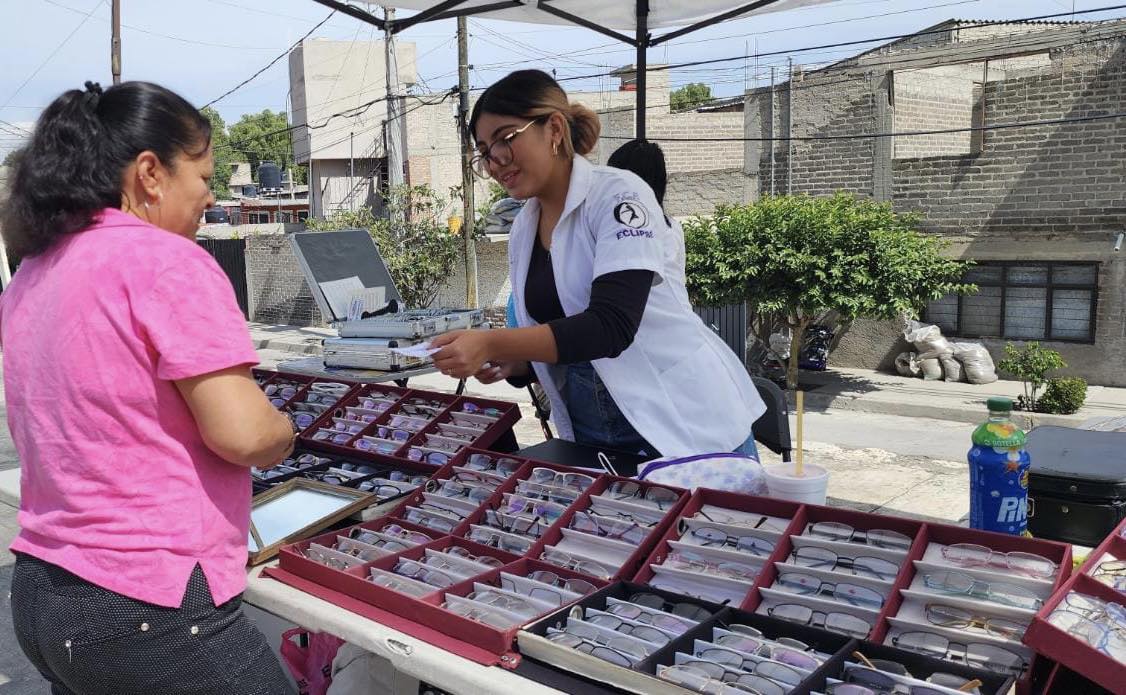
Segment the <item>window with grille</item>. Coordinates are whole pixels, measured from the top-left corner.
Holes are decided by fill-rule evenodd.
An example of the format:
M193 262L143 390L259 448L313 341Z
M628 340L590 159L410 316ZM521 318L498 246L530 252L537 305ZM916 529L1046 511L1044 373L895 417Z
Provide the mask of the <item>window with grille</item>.
M925 320L941 327L945 335L972 338L993 338L1094 343L1099 268L1097 264L1064 262L1036 263L1013 262L999 263L990 262L977 264L966 273L965 281L979 286L978 293L963 296L949 295L928 304L925 314Z

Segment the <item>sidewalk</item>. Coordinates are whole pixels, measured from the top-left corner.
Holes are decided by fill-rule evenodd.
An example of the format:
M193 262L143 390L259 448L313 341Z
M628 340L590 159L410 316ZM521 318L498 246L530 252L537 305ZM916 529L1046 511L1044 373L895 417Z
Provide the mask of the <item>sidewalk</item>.
M868 370L835 368L825 372L802 372L802 381L809 386L805 396L805 407L812 412L839 410L936 419L978 424L985 415L985 400L994 396L1016 397L1022 393L1021 382L1002 380L986 385L923 380ZM250 329L256 347L304 356L320 353L320 340L335 334L331 329L272 326L250 323ZM1064 416L1036 414L1033 418L1036 425L1077 426L1094 417L1126 417L1126 388L1090 386L1086 405L1078 414ZM506 386L487 387L471 380L468 387L473 394L513 400L514 391ZM427 388L448 390L448 380L438 374L413 380ZM526 401L527 392L520 392Z

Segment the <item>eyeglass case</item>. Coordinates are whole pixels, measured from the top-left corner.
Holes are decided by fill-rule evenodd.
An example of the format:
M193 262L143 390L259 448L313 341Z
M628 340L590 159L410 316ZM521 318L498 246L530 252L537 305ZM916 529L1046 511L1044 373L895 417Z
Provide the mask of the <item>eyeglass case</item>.
M1095 546L1126 517L1126 460L1120 455L1126 440L1126 433L1094 431L1052 426L1040 426L1028 432L1027 448L1031 461L1029 472L1029 530L1035 536L1088 546Z

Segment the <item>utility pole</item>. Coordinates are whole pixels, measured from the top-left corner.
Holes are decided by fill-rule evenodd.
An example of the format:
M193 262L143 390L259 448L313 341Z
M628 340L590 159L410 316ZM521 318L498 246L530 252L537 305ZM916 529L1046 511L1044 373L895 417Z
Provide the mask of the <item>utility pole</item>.
M354 211L354 194L356 183L354 180L354 132L350 132L350 141L349 171L350 209Z
M386 26L384 38L385 43L386 93L386 151L388 166L387 184L390 188L404 183L404 168L402 158L402 124L398 123L399 107L397 92L398 80L397 62L394 47L392 26L395 16L395 9L388 7L384 7Z
M121 6L120 8L121 0L112 0L112 12L111 61L112 82L115 86L121 83L121 37L120 33L121 25L120 14Z
M793 62L791 56L788 60L787 103L787 160L786 193L789 196L792 192L792 172L793 168L792 164L793 152L793 106L792 102L793 96Z
M471 136L467 129L469 110L469 78L467 18L461 15L457 21L459 84L459 103L457 123L462 151L462 183L463 213L462 230L464 242L466 288L466 300L468 308L477 308L479 303L477 277L477 263L474 233L474 180L470 165L472 146Z

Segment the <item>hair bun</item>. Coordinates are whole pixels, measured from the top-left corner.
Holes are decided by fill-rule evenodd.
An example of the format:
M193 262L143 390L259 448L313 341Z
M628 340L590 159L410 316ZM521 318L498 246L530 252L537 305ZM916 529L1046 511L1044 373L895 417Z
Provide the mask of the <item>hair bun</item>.
M587 155L595 148L601 131L601 125L599 117L594 111L582 104L571 102L566 115L571 125L572 142L576 153L583 155Z

